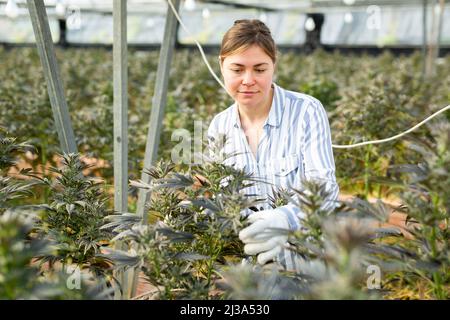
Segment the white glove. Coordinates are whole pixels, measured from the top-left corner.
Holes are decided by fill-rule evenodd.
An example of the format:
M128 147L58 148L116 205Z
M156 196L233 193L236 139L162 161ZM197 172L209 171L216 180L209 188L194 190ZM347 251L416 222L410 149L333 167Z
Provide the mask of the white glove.
M257 212L251 214L248 219L251 225L242 230L239 234L239 238L245 243L244 252L249 255L258 255L257 260L259 264L264 264L277 256L282 250L288 239L289 223L286 215L276 210L266 210Z

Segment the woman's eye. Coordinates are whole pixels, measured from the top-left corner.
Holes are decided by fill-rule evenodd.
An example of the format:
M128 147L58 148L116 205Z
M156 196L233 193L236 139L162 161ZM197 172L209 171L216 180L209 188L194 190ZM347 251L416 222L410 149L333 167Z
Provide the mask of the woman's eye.
M236 73L238 73L242 71L239 69L232 69L230 70Z
M256 72L261 73L265 72L267 70L263 69L255 69Z

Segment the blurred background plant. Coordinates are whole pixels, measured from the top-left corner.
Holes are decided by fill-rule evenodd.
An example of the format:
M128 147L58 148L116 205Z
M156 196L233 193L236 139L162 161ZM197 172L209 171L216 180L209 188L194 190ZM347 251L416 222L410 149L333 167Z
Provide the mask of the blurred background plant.
M17 205L18 200L34 195L32 191L38 182L22 178L30 171L24 170L20 171L20 175L16 177L7 176L9 169L17 164L18 155L34 147L12 137L4 130L0 128L0 231L0 299L104 299L108 297L108 292L103 285L94 279L80 276L77 290L73 290L68 284L71 275L61 270L50 275L45 273L36 262L38 257L55 254L57 250L55 243L39 235L36 231L36 223L40 219L38 205Z
M108 207L109 196L104 192L101 183L90 177L84 175L83 172L88 166L82 163L78 154L63 154L61 167L51 167L50 172L54 173L54 179L43 178L35 173L29 171L24 174L33 178L33 182L42 184L49 189L49 203L40 205L41 214L37 220L34 231L39 238L45 239L54 244L55 250L50 254L37 256L37 260L42 264L46 263L49 271L54 271L55 264L63 268L69 266L90 272L93 276L108 282L112 281L112 270L109 263L99 255L103 247L107 247L113 234L107 230L100 230L104 218L113 212Z
M54 250L50 242L39 238L29 237L32 232L34 223L32 217L24 215L19 211L15 211L9 211L0 216L0 299L16 300L17 299L65 299L108 299L108 293L101 284L96 283L94 279L87 278L80 275L79 279L71 279L71 273L62 270L51 275L43 275L39 268L35 263L35 257L44 254L51 254Z
M405 174L404 180L392 182L403 186L399 195L404 205L403 210L408 216L408 230L414 238L407 241L403 239L398 243L399 249L404 251L410 258L406 263L404 273L393 275L391 281L391 287L402 286L411 288L417 298L450 299L450 280L449 265L450 259L449 246L450 242L449 227L450 198L448 192L450 185L450 124L444 120L429 126L433 138L427 142L411 144L410 148L421 154L424 160L417 164L397 166L393 167L392 171L399 171ZM420 288L417 283L421 284Z
M388 53L376 57L368 56L350 56L318 50L311 55L299 55L292 52L285 52L280 55L275 81L285 88L310 94L321 100L328 112L332 129L332 140L336 145L388 137L410 127L449 103L450 63L448 57L443 58L435 76L425 81L421 77L421 54L396 57ZM112 100L112 53L102 49L68 49L57 51L78 146L81 153L90 159L96 165L90 168L94 175L104 178L108 185L112 185ZM35 171L39 165L47 167L56 165L59 149L41 66L35 49L25 48L0 50L1 67L0 74L4 80L0 84L0 119L11 134L28 141L36 147L36 151L28 153L24 159ZM198 56L186 50L177 50L171 68L167 103L161 136L158 159L170 160L171 151L178 142L171 139L175 129L183 128L193 133L195 120L203 121L203 128L207 127L213 116L231 104L232 100L213 80ZM407 142L430 134L428 128L424 127L396 142L351 150L335 150L338 180L342 190L353 194L358 193L364 196L388 196L393 190L388 186L382 186L369 178L373 175L378 176L386 175L390 165L420 162L421 155L413 152L406 147ZM129 51L129 176L132 181L138 179L141 173L156 73L158 52ZM220 72L214 55L207 55L214 70ZM135 196L130 196L130 207L134 206Z

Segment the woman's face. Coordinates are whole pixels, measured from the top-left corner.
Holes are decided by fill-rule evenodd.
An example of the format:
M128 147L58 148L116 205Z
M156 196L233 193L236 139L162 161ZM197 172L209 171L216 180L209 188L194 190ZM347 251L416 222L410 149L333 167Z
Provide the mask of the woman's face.
M221 64L221 70L224 80L225 86L228 92L240 106L244 106L250 108L254 108L265 105L271 97L271 87L273 80L275 66L271 58L256 44L243 51L226 57Z

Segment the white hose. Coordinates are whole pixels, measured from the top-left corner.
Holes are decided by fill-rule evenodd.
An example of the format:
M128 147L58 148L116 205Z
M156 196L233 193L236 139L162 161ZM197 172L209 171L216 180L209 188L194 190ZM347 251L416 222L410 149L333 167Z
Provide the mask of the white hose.
M401 133L396 135L389 138L377 140L363 142L349 145L332 145L334 149L335 148L339 149L352 148L358 147L370 144L377 144L386 142L394 140L399 138L413 131L432 119L433 118L439 114L449 109L450 109L450 105L449 105L445 107L436 112L424 120L413 127Z

